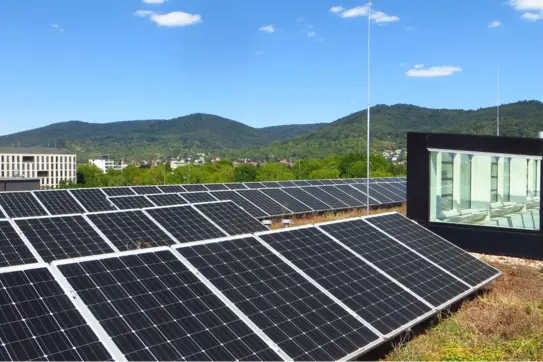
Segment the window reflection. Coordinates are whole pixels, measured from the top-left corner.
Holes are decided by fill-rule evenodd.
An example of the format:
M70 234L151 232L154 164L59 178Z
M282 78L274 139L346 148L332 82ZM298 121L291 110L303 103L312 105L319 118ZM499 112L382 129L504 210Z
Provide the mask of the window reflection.
M539 229L541 159L531 158L524 156L508 156L446 152L438 151L431 151L430 156L431 175L430 190L430 221L456 223L524 229Z

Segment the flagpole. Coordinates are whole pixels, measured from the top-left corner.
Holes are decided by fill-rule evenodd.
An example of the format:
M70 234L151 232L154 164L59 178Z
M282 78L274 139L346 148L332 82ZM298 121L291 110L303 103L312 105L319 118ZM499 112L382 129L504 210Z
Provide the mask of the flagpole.
M500 134L500 110L499 105L500 107L499 94L499 64L497 67L497 136L501 135Z
M370 161L370 49L371 51L370 44L371 36L370 38L371 20L371 0L368 3L368 53L367 86L367 94L368 98L367 109L367 166L366 205L366 212L368 216L370 213L369 195L370 193L370 174L371 170Z

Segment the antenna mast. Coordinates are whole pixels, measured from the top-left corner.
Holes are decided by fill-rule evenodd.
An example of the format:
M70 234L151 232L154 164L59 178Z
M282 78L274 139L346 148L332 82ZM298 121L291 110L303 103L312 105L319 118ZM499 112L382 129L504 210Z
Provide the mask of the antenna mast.
M367 90L368 101L367 106L367 158L367 166L366 205L366 212L368 216L370 213L370 205L369 201L370 187L370 174L371 170L370 161L370 49L371 51L370 44L371 36L370 38L371 20L371 0L368 3L368 60L367 58L368 63L367 76L368 77L367 84L368 89Z
M497 67L497 136L501 135L500 134L500 110L499 91L499 64Z

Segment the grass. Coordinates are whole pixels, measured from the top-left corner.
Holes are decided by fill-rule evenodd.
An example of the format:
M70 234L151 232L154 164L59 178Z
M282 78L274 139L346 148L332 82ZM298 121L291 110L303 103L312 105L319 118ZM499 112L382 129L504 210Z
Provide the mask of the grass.
M421 360L428 361L455 361L459 360L472 361L505 360L543 360L543 266L510 265L492 261L491 263L503 272L503 276L485 288L482 293L472 300L464 302L460 308L449 317L443 318L425 331L406 343L394 346L391 352L382 359L386 361L400 360L411 361ZM291 226L302 225L362 216L367 213L364 209L345 212L331 213L291 219ZM396 211L405 214L405 205L397 208L371 210L373 214ZM283 227L281 222L276 222L271 227L278 228Z
M393 351L384 358L385 361L400 360L443 360L447 361L458 360L478 361L483 360L543 360L543 268L538 269L526 266L513 266L494 263L503 273L503 277L486 287L485 293L470 301L464 303L457 312L429 329L406 344L396 346Z

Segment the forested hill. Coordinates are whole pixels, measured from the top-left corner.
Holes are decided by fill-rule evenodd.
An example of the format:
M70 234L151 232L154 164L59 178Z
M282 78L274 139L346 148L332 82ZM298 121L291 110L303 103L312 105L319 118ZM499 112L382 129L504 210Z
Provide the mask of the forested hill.
M54 146L71 150L77 153L81 160L101 154L106 154L125 159L143 159L164 156L177 156L200 151L208 151L223 152L228 149L252 148L266 146L274 141L292 138L317 129L321 124L300 124L269 127L257 129L236 121L209 114L194 114L168 120L149 120L116 122L99 124L76 121L62 122L39 128L0 137L0 146L8 146L17 145L21 147Z
M15 144L22 146L54 146L68 148L78 154L80 160L100 154L108 154L117 158L134 159L145 159L161 156L182 156L199 151L211 152L232 157L266 158L289 157L321 157L365 149L366 110L347 116L327 124L288 125L257 129L229 119L207 114L194 114L169 120L152 120L132 121L98 124L75 121L59 123L36 129L0 137L0 147ZM407 131L416 131L454 132L476 134L496 134L496 111L494 107L475 110L430 109L406 104L378 105L372 108L372 137L374 149L378 150L405 145ZM536 137L538 132L543 130L543 103L536 101L524 101L501 106L501 135Z
M422 131L496 135L496 107L491 107L472 110L430 109L406 104L391 105L378 105L371 108L371 122L373 149L377 150L406 146L406 132L411 131ZM283 157L287 156L306 157L325 157L332 154L341 154L347 152L365 150L366 130L366 124L367 114L365 110L347 116L307 134L292 139L275 142L259 151L269 157ZM500 134L506 136L537 137L539 131L543 131L543 103L539 101L524 101L500 106ZM254 153L250 150L233 151L232 157Z

